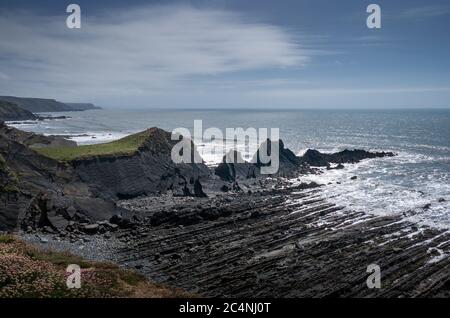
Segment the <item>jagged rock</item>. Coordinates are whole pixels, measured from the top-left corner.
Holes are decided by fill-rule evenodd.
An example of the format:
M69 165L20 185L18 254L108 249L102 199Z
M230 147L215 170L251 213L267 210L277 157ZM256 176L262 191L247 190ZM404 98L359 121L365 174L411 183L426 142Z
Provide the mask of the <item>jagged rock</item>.
M272 142L268 139L264 142L263 142L253 157L251 162L244 162L240 153L234 150L230 151L223 158L222 162L215 169L215 174L225 181L232 182L239 180L244 180L252 178L265 177L261 175L261 168L270 166L273 162L263 163L262 158L262 154L272 155L272 146L277 147L279 152L279 160L277 172L272 175L275 175L285 177L294 177L300 172L306 172L307 168L297 156L290 150L284 147L284 144L282 140Z
M258 174L256 165L245 161L239 152L234 150L230 150L223 158L221 163L215 168L215 175L219 176L223 181L233 182L237 180L242 179L256 178L257 173Z
M0 101L0 122L4 121L27 120L35 120L36 116L31 112L24 109L20 108L17 104L1 100Z
M305 162L312 166L321 166L326 167L330 165L330 163L357 163L365 159L379 158L386 157L391 157L395 154L391 152L370 152L363 150L346 150L336 153L328 154L322 153L316 150L308 149L304 155L299 159L303 162Z
M133 228L134 224L135 225L130 219L131 218L126 218L121 215L114 215L110 220L109 222L112 224L118 226L113 228L115 229L120 228Z
M253 161L257 167L270 166L272 162L267 163L263 163L261 157L262 154L271 155L272 153L272 147L277 147L279 155L279 166L278 171L274 174L283 177L293 177L298 175L299 170L302 166L301 160L289 149L284 147L284 143L281 139L277 141L272 141L268 139L262 143L254 157Z
M203 191L202 185L201 184L199 180L200 179L196 179L194 183L194 193L195 197L207 197L207 196Z
M97 233L100 227L99 224L88 224L81 227L81 229L84 233L92 235Z
M51 227L56 230L58 231L62 231L66 229L69 224L69 222L67 219L60 215L53 214L51 215L47 215L48 222L49 222Z
M76 213L76 209L72 206L68 207L66 211L67 215L67 218L72 219L73 219Z
M316 150L308 149L305 153L301 158L304 162L306 162L312 166L323 167L328 167L330 164L327 156L323 154Z
M195 193L191 180L207 178L211 175L208 167L203 163L184 163L176 164L172 161L171 154L172 147L179 141L172 140L169 132L156 128L151 128L145 132L149 135L135 153L124 156L114 155L74 160L72 163L80 178L89 185L90 189L98 196L107 199L128 199L139 196L153 194L171 190L179 195L190 196ZM199 156L192 143L192 158Z

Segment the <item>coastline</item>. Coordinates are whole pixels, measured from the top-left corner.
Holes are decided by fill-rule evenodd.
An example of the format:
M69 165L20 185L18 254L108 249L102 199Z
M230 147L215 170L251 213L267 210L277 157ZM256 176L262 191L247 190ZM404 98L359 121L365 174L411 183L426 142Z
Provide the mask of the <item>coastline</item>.
M6 128L3 143L17 148L14 158L9 158L10 152L5 150L5 172L29 170L29 158L36 162L44 161L47 168L54 165L40 181L32 178L17 186L20 193L28 183L40 192L18 221L21 237L30 244L59 251L68 251L89 260L114 262L122 267L139 271L152 281L205 297L445 297L449 295L450 235L447 231L416 224L404 219L402 215L379 216L353 210L351 206L338 206L324 196L323 185L306 183L308 174L320 172L315 166L321 166L330 170L343 169L343 165L396 156L392 153L357 150L326 154L310 149L300 157L296 156L280 142L280 174L266 178L258 174L257 165L222 163L214 167L197 164L181 167L170 166L170 134L156 127L126 139L134 141L136 136L146 136L128 155L109 153L95 154L64 162L40 154L16 140L19 133ZM384 287L379 290L366 288L367 268L371 263L381 267ZM138 179L122 177L130 174L160 179L161 183L142 184ZM42 196L42 184L50 184L53 190ZM59 192L68 190L69 199Z
M122 201L120 205L140 212L142 218L134 229L123 229L113 234L113 239L95 235L70 244L41 235L51 241L43 243L40 238L25 236L28 241L43 247L48 246L63 251L69 246L71 252L90 259L113 261L122 267L138 271L151 280L172 287L180 288L203 297L280 297L284 298L311 297L448 297L450 293L450 232L419 225L404 220L399 216L378 216L352 212L348 207L341 207L328 203L321 194L321 187L299 184L277 182L273 189L256 194L240 194L232 196L218 196L211 198L151 197ZM382 267L382 289L368 289L366 285L367 267L371 263Z

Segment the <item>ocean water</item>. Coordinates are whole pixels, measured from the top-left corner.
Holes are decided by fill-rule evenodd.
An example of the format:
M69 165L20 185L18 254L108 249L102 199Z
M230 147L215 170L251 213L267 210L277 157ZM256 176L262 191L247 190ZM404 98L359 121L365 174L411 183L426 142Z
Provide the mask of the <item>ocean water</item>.
M356 165L346 165L346 169L326 171L322 174L301 177L301 181L314 181L324 184L324 195L331 201L355 210L381 215L400 214L411 220L439 227L450 228L450 110L307 110L285 111L226 110L173 110L169 111L145 110L94 110L84 112L58 113L52 115L65 115L73 117L69 119L35 122L24 122L13 126L24 130L47 134L69 135L80 144L90 144L113 140L150 127L156 126L170 131L178 127L185 127L193 131L194 120L203 120L203 128L216 127L225 131L225 128L280 128L280 136L286 146L299 155L310 147L324 152L334 152L346 149L362 149L376 151L394 151L397 157L368 160ZM208 154L208 150L217 146L214 142L195 141L208 164L216 164L224 154L216 148L216 154ZM244 150L246 145L237 145L238 150ZM357 176L358 180L349 180L353 176Z

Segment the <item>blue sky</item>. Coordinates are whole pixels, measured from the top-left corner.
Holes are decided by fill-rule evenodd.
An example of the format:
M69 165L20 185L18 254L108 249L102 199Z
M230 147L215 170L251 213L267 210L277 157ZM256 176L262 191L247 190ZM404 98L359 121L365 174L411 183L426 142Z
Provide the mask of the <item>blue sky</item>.
M0 94L55 98L62 101L90 101L106 107L203 108L450 108L450 1L322 1L303 0L281 1L256 0L164 1L47 1L0 0ZM82 13L82 27L78 30L70 30L65 26L66 6L71 3L80 4ZM366 6L371 3L379 4L382 11L382 29L366 28Z

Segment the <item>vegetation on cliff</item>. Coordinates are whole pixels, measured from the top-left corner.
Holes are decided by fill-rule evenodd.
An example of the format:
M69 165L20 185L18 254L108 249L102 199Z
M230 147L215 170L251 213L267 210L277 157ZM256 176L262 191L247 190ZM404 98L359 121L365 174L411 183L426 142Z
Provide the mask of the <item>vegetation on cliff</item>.
M113 264L87 261L77 256L66 253L48 251L29 246L12 235L0 235L0 298L6 297L45 298L49 297L53 298L108 297L136 297L140 298L181 297L188 296L181 291L157 285L148 281L145 277L135 272L122 269ZM66 269L69 264L77 264L82 268L81 279L81 288L68 289L66 283L68 275Z
M0 197L2 193L9 193L18 192L18 183L19 181L17 176L7 165L6 161L2 155L0 153Z
M131 155L137 151L140 146L151 136L153 131L151 129L131 135L118 140L106 143L91 145L83 145L76 147L63 147L45 148L35 149L36 151L45 156L61 161L70 161L94 157L98 157L114 155L120 156L121 155Z

